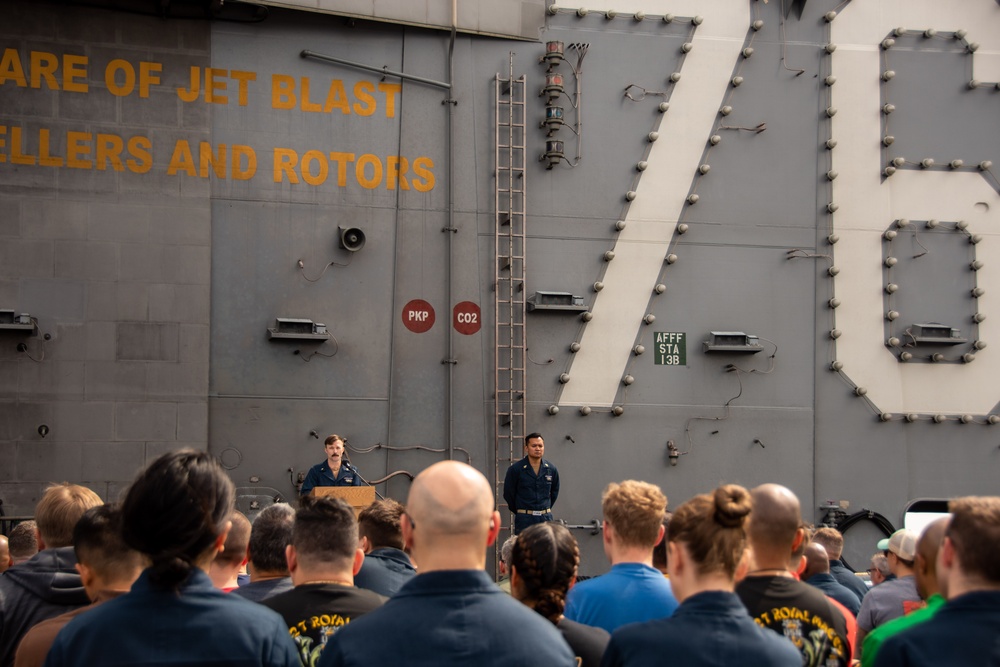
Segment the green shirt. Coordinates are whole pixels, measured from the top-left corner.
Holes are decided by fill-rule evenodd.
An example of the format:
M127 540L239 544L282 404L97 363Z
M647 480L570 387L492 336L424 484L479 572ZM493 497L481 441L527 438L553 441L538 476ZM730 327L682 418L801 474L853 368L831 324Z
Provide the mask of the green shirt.
M875 663L877 652L886 639L896 634L928 620L933 617L946 601L940 594L934 594L927 601L926 606L911 613L888 622L872 630L864 639L862 650L862 667L872 667Z

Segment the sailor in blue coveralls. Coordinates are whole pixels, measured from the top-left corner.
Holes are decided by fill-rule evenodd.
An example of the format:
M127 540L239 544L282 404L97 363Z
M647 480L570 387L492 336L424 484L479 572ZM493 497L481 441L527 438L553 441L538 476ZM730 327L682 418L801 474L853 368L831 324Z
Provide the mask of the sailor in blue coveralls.
M514 534L518 534L531 525L553 520L551 509L555 503L559 492L559 478L557 469L549 462L543 459L544 449L544 441L540 433L532 433L525 437L524 450L527 456L509 467L504 480L504 499L514 516Z
M333 434L326 438L324 446L327 457L325 461L314 466L310 469L300 491L300 495L305 496L316 486L364 486L364 481L353 466L349 463L342 460L345 448L344 441L339 435Z

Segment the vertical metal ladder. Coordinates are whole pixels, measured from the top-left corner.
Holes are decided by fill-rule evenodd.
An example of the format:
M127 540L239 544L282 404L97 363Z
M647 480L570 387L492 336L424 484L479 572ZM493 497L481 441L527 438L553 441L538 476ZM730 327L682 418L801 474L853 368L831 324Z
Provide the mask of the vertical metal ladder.
M506 470L513 461L520 459L525 428L526 357L525 318L525 190L526 129L525 77L514 78L513 52L506 77L496 74L495 111L496 115L495 160L496 197L495 202L495 338L495 410L495 489L497 502L506 521L508 516L503 499L503 483ZM507 536L503 532L497 542L497 550Z

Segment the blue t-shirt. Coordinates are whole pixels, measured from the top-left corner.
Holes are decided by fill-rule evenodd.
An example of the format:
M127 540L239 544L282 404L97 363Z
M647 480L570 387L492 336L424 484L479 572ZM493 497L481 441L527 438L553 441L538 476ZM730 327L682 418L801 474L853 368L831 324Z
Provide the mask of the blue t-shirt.
M671 616L678 606L668 581L661 572L647 565L639 563L621 563L613 566L608 573L579 583L568 592L565 618L587 625L604 628L610 633L625 624L652 620Z

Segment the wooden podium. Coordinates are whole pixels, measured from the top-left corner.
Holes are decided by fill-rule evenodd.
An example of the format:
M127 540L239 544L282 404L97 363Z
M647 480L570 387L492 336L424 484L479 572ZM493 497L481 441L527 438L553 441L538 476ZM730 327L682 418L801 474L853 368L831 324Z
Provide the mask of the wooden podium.
M374 487L368 486L333 486L329 487L321 486L312 488L311 495L318 496L329 496L341 498L353 507L356 517L360 511L375 501L375 491Z

